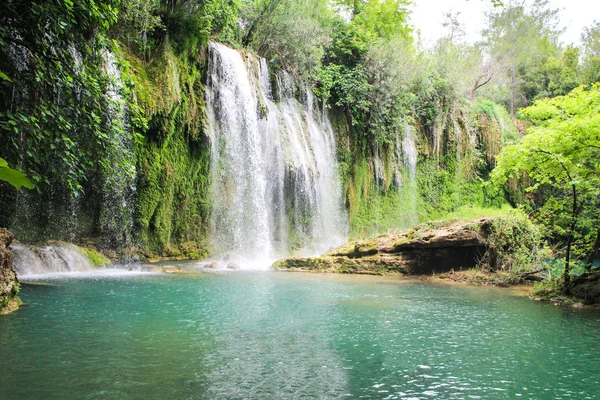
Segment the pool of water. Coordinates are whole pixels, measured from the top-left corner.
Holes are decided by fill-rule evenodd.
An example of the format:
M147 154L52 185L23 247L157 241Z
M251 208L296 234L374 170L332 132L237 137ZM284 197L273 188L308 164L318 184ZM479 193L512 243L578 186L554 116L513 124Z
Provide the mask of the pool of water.
M596 398L600 392L600 312L565 309L516 296L505 290L442 285L391 278L273 272L236 272L186 275L136 274L60 277L37 280L35 285L24 285L21 297L27 305L13 314L0 318L0 399L132 399L295 398L466 398Z

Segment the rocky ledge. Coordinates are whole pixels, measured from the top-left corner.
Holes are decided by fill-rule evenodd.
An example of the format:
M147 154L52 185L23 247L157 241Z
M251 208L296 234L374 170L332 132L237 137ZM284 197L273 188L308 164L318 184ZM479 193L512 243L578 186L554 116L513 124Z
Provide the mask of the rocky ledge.
M0 228L0 315L9 313L17 309L21 303L21 302L17 295L20 288L16 273L13 268L12 264L13 256L12 251L9 247L15 237L6 229Z
M392 231L371 239L353 241L330 251L321 257L311 258L290 258L279 260L273 264L272 269L283 270L369 274L399 273L406 274L428 274L475 267L486 252L486 238L493 220L486 218L469 221L449 221L424 223L412 229L403 231Z

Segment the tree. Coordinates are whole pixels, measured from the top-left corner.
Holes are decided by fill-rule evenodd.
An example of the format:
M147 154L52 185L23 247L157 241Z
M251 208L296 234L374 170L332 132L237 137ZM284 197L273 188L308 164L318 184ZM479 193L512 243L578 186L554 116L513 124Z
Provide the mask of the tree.
M352 23L356 25L367 41L374 42L378 39L390 40L397 39L411 40L411 29L407 23L409 13L407 7L409 4L409 0L368 0L363 2L359 9L360 13L355 14Z
M515 117L516 101L519 85L523 82L522 71L524 66L529 65L533 62L538 62L556 47L559 31L556 27L558 10L548 8L549 0L535 0L530 8L526 7L524 0L511 0L502 7L498 7L488 13L488 26L483 33L485 46L489 57L497 62L507 80L510 92L509 100L511 116Z
M335 16L327 0L258 0L247 3L242 10L242 17L245 25L242 42L246 45L252 47L272 64L278 65L289 71L306 79L312 75L314 71L320 67L324 54L325 48L331 41L331 27Z
M464 40L464 29L458 18L460 13L449 12L445 14L445 18L443 25L447 30L447 34L438 40L433 50L434 63L442 74L447 76L459 92L474 98L477 90L491 82L497 74L493 60L485 60L481 46L479 44L469 45Z
M499 156L497 165L492 175L496 181L506 182L507 178L519 179L524 172L528 178L527 191L543 196L545 191L551 193L550 197L544 200L539 209L535 211L536 215L550 214L555 227L548 227L558 231L565 244L565 266L563 276L564 291L569 292L570 275L573 259L573 247L577 237L584 237L587 230L593 229L596 245L590 245L590 234L586 243L588 258L593 259L600 236L598 208L598 199L600 195L600 116L598 110L600 106L600 85L596 84L588 88L581 86L565 96L535 101L534 105L523 110L523 115L529 119L533 125L519 143L506 147Z
M125 42L130 48L132 44L136 44L143 57L146 57L149 43L149 38L155 29L165 29L159 14L160 10L160 0L121 0L119 7L118 22L112 27L112 34Z
M585 28L581 36L582 46L582 54L583 58L582 67L582 78L584 83L588 84L600 81L600 22L596 21L590 26Z

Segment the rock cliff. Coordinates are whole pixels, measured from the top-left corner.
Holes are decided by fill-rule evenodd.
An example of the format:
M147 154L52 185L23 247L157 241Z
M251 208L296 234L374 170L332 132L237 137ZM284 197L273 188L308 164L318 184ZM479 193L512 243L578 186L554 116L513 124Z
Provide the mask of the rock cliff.
M17 295L19 291L19 283L15 272L12 265L13 257L12 251L9 247L15 237L8 230L0 228L0 315L9 313L17 309L21 302Z

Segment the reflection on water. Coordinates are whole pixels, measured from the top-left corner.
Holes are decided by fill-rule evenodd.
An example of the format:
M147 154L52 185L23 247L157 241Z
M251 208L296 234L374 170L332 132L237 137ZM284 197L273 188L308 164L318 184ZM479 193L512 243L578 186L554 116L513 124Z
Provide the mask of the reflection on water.
M208 398L481 398L595 398L600 380L600 313L592 311L567 310L517 297L496 289L444 286L386 278L268 272L254 273L236 271L230 273L186 275L123 275L51 280L51 285L25 285L21 296L28 305L14 314L0 318L0 352L5 367L0 376L0 398L116 398L199 399Z

